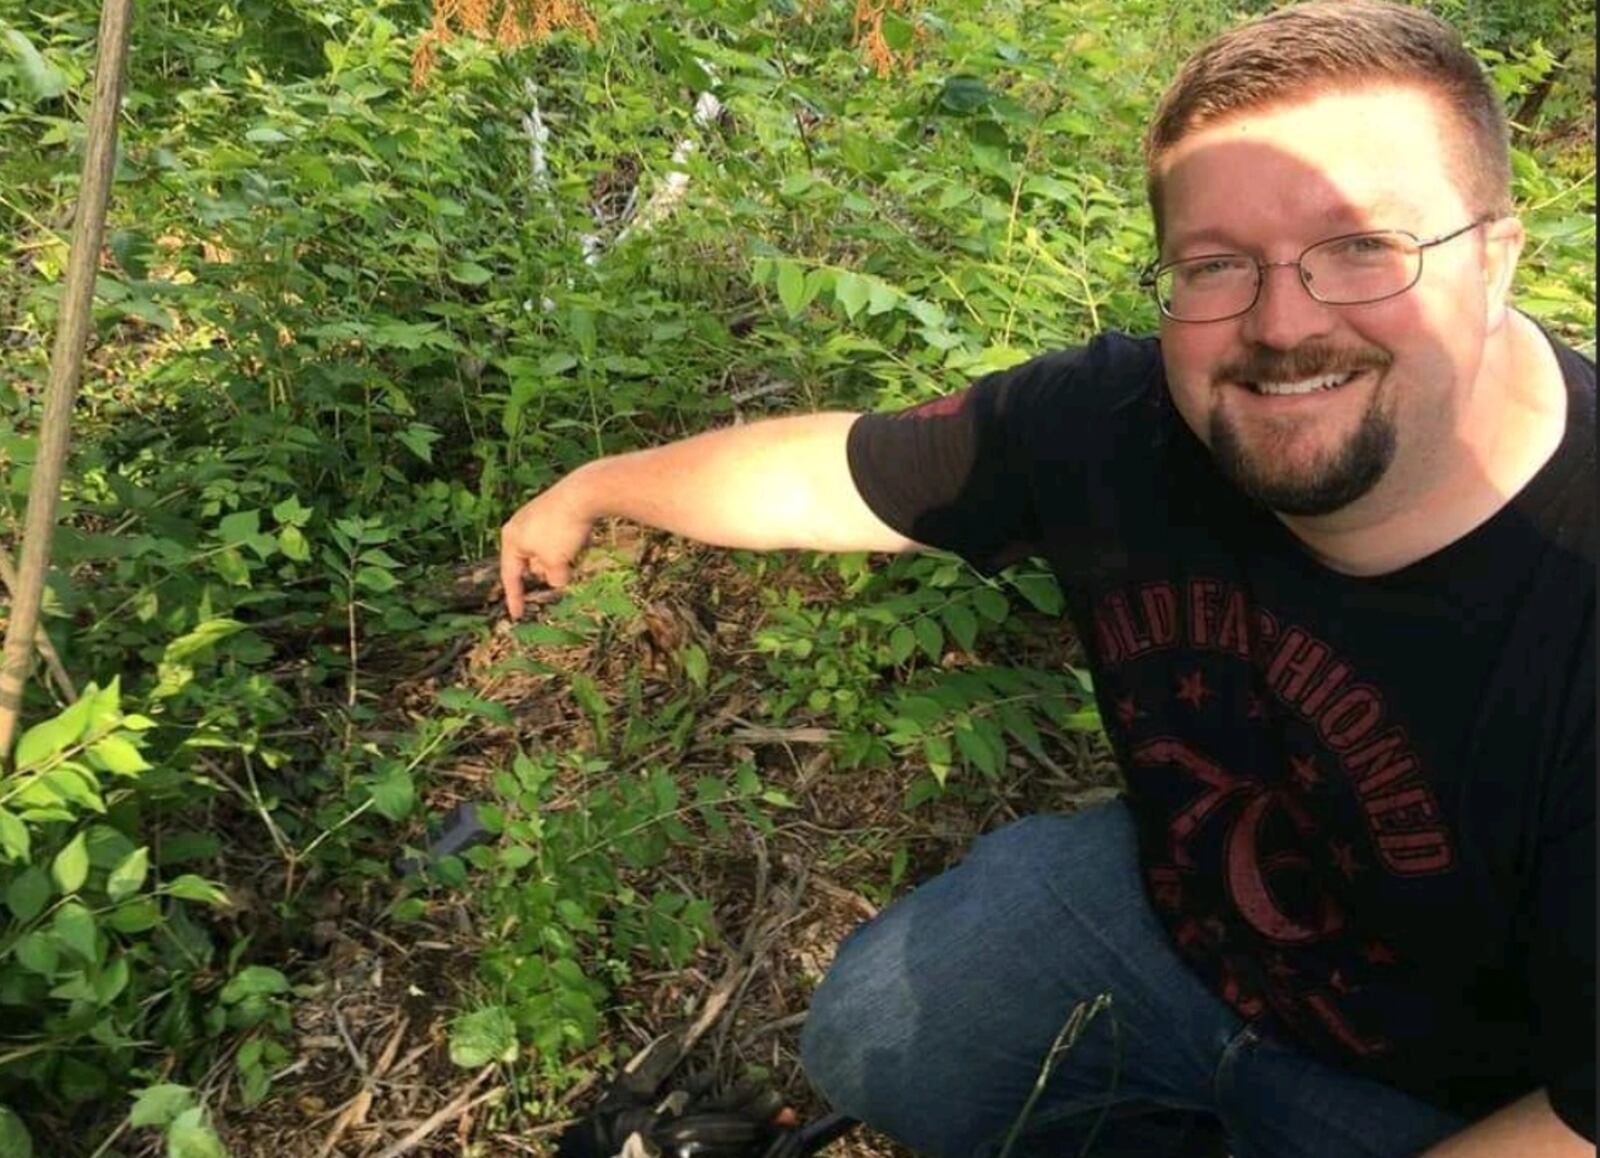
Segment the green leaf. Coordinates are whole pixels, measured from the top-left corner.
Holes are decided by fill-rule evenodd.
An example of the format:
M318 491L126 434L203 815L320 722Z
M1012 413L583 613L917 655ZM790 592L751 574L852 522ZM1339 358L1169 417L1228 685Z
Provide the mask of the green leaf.
M103 801L97 790L97 783L87 771L69 762L65 762L48 772L43 774L35 787L48 788L58 800L71 802L96 813L104 813L106 809ZM29 795L25 793L18 799L27 800Z
M897 52L907 52L914 46L916 29L913 22L891 10L883 10L881 25L883 38L890 48Z
M90 864L85 833L80 831L70 842L57 853L52 863L52 874L57 885L63 895L75 894L82 886L87 878Z
M1054 579L1049 574L1033 573L1025 573L1014 576L1012 582L1021 594L1038 610L1047 615L1054 616L1060 615L1064 607L1064 600L1060 590Z
M697 644L689 644L682 649L681 658L685 675L697 688L705 689L709 675L709 663L705 651Z
M64 94L69 86L68 78L61 71L44 59L28 38L19 30L8 28L3 35L7 45L16 59L23 76L36 101L54 99Z
M952 603L942 610L940 617L946 629L962 649L971 652L975 646L978 630L977 618L971 610L959 603Z
M891 662L897 665L905 663L911 656L917 645L917 638L912 629L902 624L895 627L891 632L888 645Z
M87 755L89 762L105 771L118 775L133 776L151 769L151 765L145 761L138 748L127 739L121 736L113 735L103 738L88 748Z
M302 530L297 526L291 524L281 528L278 534L278 545L285 557L293 561L300 562L308 561L311 556L309 544Z
M126 956L119 956L97 975L93 982L93 999L101 1008L110 1005L126 988L131 978L131 970Z
M953 760L953 754L949 740L946 736L938 734L928 734L923 739L923 751L933 777L941 788L945 785Z
M222 541L230 545L240 545L254 538L260 531L260 513L259 508L231 513L219 522L218 535Z
M59 952L55 941L48 933L36 931L24 936L17 941L13 949L14 958L26 969L43 977L53 977L59 964Z
M390 572L380 567L372 566L362 566L356 571L355 580L358 585L377 594L384 594L396 588L400 583Z
M942 656L944 640L943 633L938 624L931 617L921 616L913 622L912 627L918 644L929 660L935 663L939 662Z
M194 629L168 644L164 650L162 662L168 664L179 664L206 651L219 641L244 629L244 624L231 618L220 617L207 620L197 625Z
M478 696L458 687L452 687L439 690L437 697L439 704L450 711L475 715L507 727L514 726L515 721L509 709L503 704Z
M141 847L133 851L112 870L108 877L106 888L107 895L114 902L118 902L134 894L142 887L148 871L148 848Z
M85 695L54 718L40 723L24 732L15 749L15 763L17 771L26 771L41 766L80 740L88 727L93 707L93 697Z
M170 1127L167 1134L167 1158L228 1158L227 1152L219 1138L205 1121L203 1107L195 1106L179 1114Z
M278 970L267 966L252 965L246 967L228 981L219 994L220 1001L226 1005L233 1005L251 997L280 995L289 991L290 985L285 975Z
M566 646L584 643L588 637L573 630L548 624L534 622L519 624L511 630L513 637L520 642L532 646Z
M314 512L301 504L297 495L290 495L288 498L274 505L271 510L274 518L280 526L289 526L304 527Z
M432 463L431 445L443 437L442 433L432 426L420 423L412 423L396 435L396 439L423 462Z
M181 899L206 903L218 907L225 907L229 903L226 891L220 886L193 874L184 874L163 886L162 891Z
M37 865L30 865L18 874L7 886L5 893L5 902L19 923L29 923L43 911L53 892L48 874Z
M31 1137L18 1115L7 1106L0 1104L0 1154L8 1158L32 1158L33 1152Z
M482 265L472 261L462 261L455 264L450 271L451 278L461 284L474 286L483 284L489 281L493 275L491 271Z
M390 821L400 821L410 814L415 802L415 790L412 775L403 765L398 764L368 785L376 810Z
M55 911L51 927L57 940L88 963L98 964L98 957L95 918L89 909L76 901L68 901Z
M987 586L975 588L972 596L974 605L979 614L992 623L1002 623L1009 616L1010 604L1003 592Z
M871 288L867 280L854 272L842 271L837 274L834 283L834 296L836 301L844 310L848 318L853 320L862 309L867 305Z
M978 77L967 75L955 75L947 78L938 98L939 103L945 110L958 115L967 115L987 105L993 100L994 94Z
M120 905L105 917L105 924L117 932L128 933L144 932L161 922L160 908L151 897L140 897Z
M136 1128L151 1127L164 1128L196 1104L193 1090L186 1086L169 1083L164 1083L147 1087L139 1092L129 1115L130 1125Z
M19 862L28 862L31 854L31 842L28 828L16 815L0 807L0 850L8 861Z
M805 297L806 287L805 273L799 265L791 261L783 261L778 264L777 288L780 300L789 318L797 318L809 302Z
M993 778L999 775L1003 763L1004 753L1004 744L996 746L988 735L974 728L957 727L954 734L956 746L964 757L988 777Z
M892 310L897 306L903 296L897 288L878 278L872 276L869 280L868 316L877 316Z
M450 1027L449 1057L453 1063L464 1068L477 1068L495 1061L511 1062L519 1055L515 1024L509 1012L503 1006L491 1006L457 1017Z
M289 137L281 131L270 126L255 126L244 133L245 140L254 143L280 143L288 141Z

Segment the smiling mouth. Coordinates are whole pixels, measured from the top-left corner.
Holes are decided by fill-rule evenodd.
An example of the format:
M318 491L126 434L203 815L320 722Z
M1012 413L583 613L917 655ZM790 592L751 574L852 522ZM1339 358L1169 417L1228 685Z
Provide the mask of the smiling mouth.
M1360 370L1337 374L1326 374L1292 380L1276 381L1245 381L1240 383L1257 395L1275 397L1311 395L1336 389L1347 384L1361 374Z

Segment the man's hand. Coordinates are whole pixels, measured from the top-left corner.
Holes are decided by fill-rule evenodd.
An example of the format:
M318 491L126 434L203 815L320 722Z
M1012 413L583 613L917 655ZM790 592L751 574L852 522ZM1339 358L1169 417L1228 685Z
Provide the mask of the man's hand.
M513 619L519 619L524 611L524 578L531 574L553 588L563 587L569 582L573 562L587 545L594 518L575 501L568 484L559 484L522 506L500 529L500 573L508 612Z

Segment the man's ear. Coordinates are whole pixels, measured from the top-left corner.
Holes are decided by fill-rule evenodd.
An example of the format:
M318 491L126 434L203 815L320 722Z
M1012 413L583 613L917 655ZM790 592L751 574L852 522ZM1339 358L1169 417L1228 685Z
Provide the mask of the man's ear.
M1504 324L1509 308L1513 278L1526 237L1524 227L1518 218L1509 216L1492 221L1485 226L1484 241L1484 272L1488 332L1495 332Z

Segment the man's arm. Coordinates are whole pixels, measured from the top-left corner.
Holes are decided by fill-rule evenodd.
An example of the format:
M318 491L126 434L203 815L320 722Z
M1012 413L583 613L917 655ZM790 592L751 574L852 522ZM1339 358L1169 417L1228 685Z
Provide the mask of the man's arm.
M1425 1151L1421 1158L1503 1158L1514 1155L1524 1158L1594 1158L1596 1148L1564 1123L1555 1113L1545 1092L1539 1090L1501 1109Z
M583 466L520 508L502 528L500 564L508 611L515 619L523 613L523 577L531 572L556 588L565 584L597 518L621 517L713 545L736 548L900 552L918 545L882 522L859 496L846 459L846 434L858 415L832 412L776 419L722 429L656 448L598 459Z

